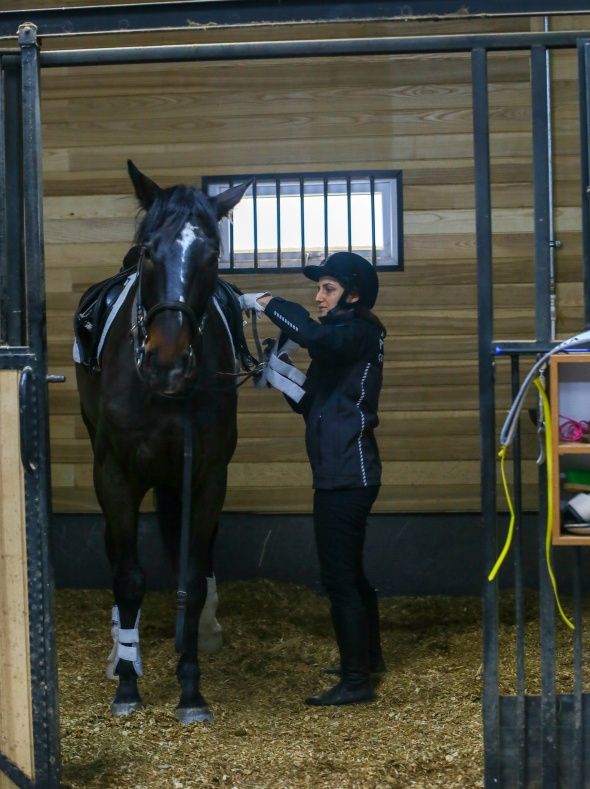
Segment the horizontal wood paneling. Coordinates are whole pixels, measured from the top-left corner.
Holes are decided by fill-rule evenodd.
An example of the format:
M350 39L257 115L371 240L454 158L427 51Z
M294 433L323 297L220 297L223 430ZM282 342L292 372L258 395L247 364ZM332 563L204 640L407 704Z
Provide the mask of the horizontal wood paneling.
M125 165L128 157L164 187L180 181L197 183L206 174L374 168L404 170L404 273L382 273L378 311L389 332L378 433L384 464L384 483L375 511L479 510L479 457L476 253L471 118L472 97L470 57L464 54L187 64L47 70L42 76L49 349L51 372L66 372L68 383L50 392L54 508L59 511L95 511L90 448L79 413L72 360L72 316L80 295L89 285L116 272L132 240L136 209ZM518 53L491 53L489 63L495 326L496 339L531 339L534 335L534 262L531 109L528 55ZM305 455L302 419L289 411L280 393L244 386L239 397L239 443L231 470L226 509L265 512L303 512L311 510L310 474ZM581 330L582 308L577 66L575 53L553 52L555 228L562 245L556 253L558 330L565 335ZM266 28L259 34L266 38L398 35L531 29L531 19L447 20L436 23L387 23ZM248 292L266 289L304 304L313 313L314 286L296 274L264 275L232 274L229 279ZM532 423L523 419L524 506L536 507L537 437ZM181 41L249 40L254 30L214 30L183 33ZM511 400L509 363L498 361L497 422L500 426ZM263 336L277 333L268 321L259 325ZM154 42L151 36L131 37L128 44ZM48 48L70 45L67 41L47 40ZM302 351L295 361L304 370L307 356Z

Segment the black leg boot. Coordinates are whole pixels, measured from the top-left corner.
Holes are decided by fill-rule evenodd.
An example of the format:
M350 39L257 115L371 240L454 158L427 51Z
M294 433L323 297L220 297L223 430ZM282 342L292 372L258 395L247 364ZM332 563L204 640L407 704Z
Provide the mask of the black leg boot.
M331 613L340 654L341 664L341 678L337 685L329 690L307 698L305 703L316 706L345 705L372 701L375 697L369 671L368 642L368 624L366 611L349 608L332 607Z
M370 671L375 674L379 674L387 672L382 653L381 646L379 615L377 598L375 595L375 601L366 609L368 625L368 648Z
M377 598L375 595L375 599L366 610L368 630L368 651L370 674L380 674L388 672L382 655L380 635L379 614ZM341 676L341 667L339 666L325 668L324 673L331 675Z

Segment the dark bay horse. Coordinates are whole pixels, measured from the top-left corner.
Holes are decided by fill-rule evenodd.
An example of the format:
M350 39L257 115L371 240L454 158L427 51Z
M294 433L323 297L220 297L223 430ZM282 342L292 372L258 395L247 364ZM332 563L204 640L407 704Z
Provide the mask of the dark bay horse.
M141 672L138 625L145 584L137 552L138 510L145 493L154 487L159 495L159 514L163 531L179 535L183 470L185 407L190 409L193 452L191 487L190 531L186 572L186 606L182 649L176 673L182 690L176 713L181 723L213 719L199 688L198 641L199 618L206 598L206 563L209 544L225 500L228 464L237 444L235 362L231 339L212 297L217 284L220 243L218 224L243 197L249 182L229 189L216 197L207 197L196 188L180 185L163 190L128 161L128 169L143 215L135 233L140 257L136 274L104 340L99 370L76 364L82 416L89 433L94 453L94 487L106 520L105 546L113 573L115 646L110 666L119 683L111 708L114 714L127 714L142 707L136 681Z

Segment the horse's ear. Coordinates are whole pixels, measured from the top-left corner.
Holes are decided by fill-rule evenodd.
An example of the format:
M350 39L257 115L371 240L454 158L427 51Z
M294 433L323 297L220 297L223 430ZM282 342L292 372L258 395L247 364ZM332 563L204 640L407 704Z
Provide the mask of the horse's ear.
M253 178L243 183L226 190L218 195L208 198L217 214L218 220L228 216L231 211L240 201L249 187L250 187L254 180Z
M139 171L130 159L127 160L128 171L133 184L137 198L140 204L146 211L150 208L154 201L156 196L160 189L156 183Z

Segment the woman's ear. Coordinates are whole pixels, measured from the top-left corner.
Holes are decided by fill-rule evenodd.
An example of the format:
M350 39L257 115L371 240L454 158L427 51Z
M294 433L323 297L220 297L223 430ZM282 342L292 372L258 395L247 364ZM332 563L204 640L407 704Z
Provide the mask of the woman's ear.
M353 303L358 301L360 297L356 288L353 288L349 294L346 299L347 303Z

